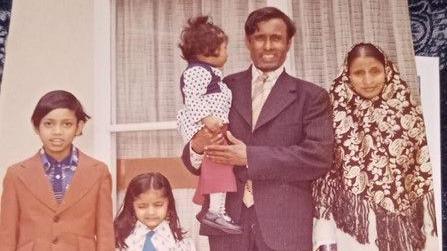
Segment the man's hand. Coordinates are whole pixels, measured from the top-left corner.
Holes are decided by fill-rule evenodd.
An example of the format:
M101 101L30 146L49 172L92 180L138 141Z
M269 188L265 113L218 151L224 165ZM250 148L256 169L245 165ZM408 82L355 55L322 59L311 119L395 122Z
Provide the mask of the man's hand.
M216 135L213 134L208 128L204 127L202 129L193 136L190 143L193 150L195 152L201 155L204 151L205 146L213 144L221 144L224 142L224 138L222 134L221 133Z
M235 165L242 166L247 165L247 157L246 146L243 142L236 138L227 130L227 137L229 141L229 145L222 145L214 144L205 146L205 153L208 158L212 161L216 163L230 165Z

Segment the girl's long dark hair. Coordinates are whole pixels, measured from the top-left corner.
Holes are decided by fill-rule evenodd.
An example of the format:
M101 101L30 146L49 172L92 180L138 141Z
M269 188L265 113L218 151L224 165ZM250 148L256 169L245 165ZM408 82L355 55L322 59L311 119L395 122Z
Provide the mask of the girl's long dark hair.
M152 172L138 175L132 179L127 188L127 189L123 205L114 221L114 226L116 245L117 248L127 248L125 240L131 233L134 228L137 221L133 205L135 199L141 194L150 190L162 190L164 195L168 200L167 219L175 240L179 241L183 239L185 232L181 229L178 216L176 211L174 198L170 184L166 177L159 173L153 173Z

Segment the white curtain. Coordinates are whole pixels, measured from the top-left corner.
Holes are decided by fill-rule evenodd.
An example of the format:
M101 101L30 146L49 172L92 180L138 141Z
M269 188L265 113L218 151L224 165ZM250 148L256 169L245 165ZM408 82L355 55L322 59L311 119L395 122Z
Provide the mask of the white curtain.
M244 23L249 12L265 5L265 1L254 0L246 1L233 0L229 1L205 1L195 0L191 1L157 0L150 1L144 0L118 0L116 11L116 98L115 102L116 116L116 123L133 123L167 121L175 120L177 110L181 109L182 101L179 86L180 75L186 66L178 46L180 33L183 26L188 18L199 15L209 15L213 18L213 22L221 26L228 35L230 39L228 47L230 56L228 62L225 66L223 73L228 74L248 67L249 58L244 41ZM178 156L182 147L181 139L176 131L153 132L155 133L142 132L122 133L118 135L118 157L123 158L146 157L167 157Z
M350 0L292 0L293 20L297 23L298 30L294 45L294 57L297 76L323 86L328 89L333 80L340 71L344 59L347 53L354 44L364 41L376 44L384 50L394 63L398 66L402 76L411 86L416 97L418 97L419 91L416 81L416 71L408 5L407 0L372 0L366 1Z
M175 120L176 111L181 107L181 95L179 89L179 77L186 64L180 56L178 45L181 28L189 17L204 14L212 16L214 22L222 27L229 36L229 60L224 69L224 73L228 74L247 68L249 61L248 53L245 47L243 26L248 13L254 9L265 5L265 1L241 1L233 0L211 1L156 1L134 0L130 1L118 0L117 5L116 32L116 108L116 123L130 123L151 122ZM403 0L374 0L370 1L344 0L300 0L291 2L292 17L298 28L290 58L297 76L327 88L338 73L347 51L356 43L363 41L372 42L380 46L398 66L404 79L410 84L414 93L418 94L413 48L407 2ZM176 131L123 133L118 136L118 153L120 157L164 157L177 156L182 147L180 138Z

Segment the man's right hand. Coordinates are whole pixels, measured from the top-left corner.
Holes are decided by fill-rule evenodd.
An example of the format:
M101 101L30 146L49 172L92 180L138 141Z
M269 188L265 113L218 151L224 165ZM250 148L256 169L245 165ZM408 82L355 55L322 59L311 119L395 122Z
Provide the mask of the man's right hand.
M193 151L199 154L203 154L205 146L215 144L221 144L224 142L224 138L222 134L223 133L213 134L208 128L204 127L201 130L195 134L191 140L190 144Z

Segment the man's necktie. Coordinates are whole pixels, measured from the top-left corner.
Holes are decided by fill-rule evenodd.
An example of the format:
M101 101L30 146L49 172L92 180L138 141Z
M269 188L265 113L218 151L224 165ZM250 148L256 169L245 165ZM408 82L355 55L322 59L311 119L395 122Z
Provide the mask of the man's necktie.
M145 242L143 248L143 250L141 251L156 251L155 247L152 242L152 238L155 233L154 231L151 231L146 234Z
M268 79L268 75L264 73L258 77L253 84L252 89L252 129L254 129L263 105L266 99L264 89L265 91L265 84ZM251 207L254 203L252 188L252 181L247 179L244 189L243 202L247 208Z
M264 86L268 79L268 75L264 73L262 75L258 76L254 83L253 82L252 93L252 129L254 129L263 105L265 101L266 97L264 97L264 92L265 88Z

